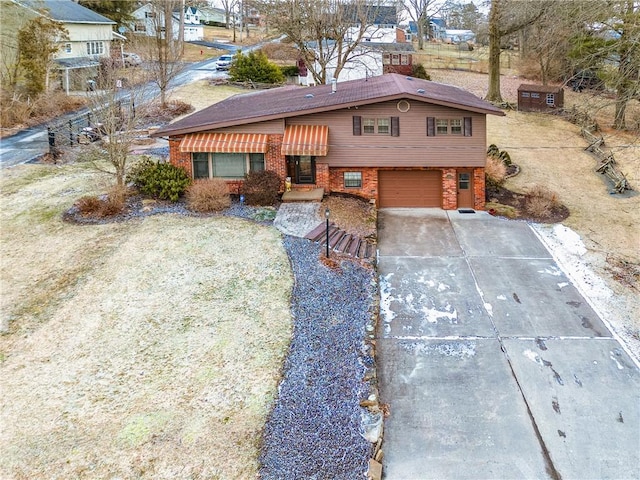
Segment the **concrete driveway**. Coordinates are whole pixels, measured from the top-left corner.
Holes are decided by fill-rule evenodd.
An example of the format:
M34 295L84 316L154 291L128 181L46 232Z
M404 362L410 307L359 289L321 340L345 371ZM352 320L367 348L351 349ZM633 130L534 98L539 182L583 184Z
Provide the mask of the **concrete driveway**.
M383 478L391 480L432 479L631 479L640 476L640 371L587 302L574 287L526 223L497 219L483 212L467 214L436 209L381 209L379 216L379 267L381 298L381 323L378 335L378 358L381 401L391 408L385 423Z

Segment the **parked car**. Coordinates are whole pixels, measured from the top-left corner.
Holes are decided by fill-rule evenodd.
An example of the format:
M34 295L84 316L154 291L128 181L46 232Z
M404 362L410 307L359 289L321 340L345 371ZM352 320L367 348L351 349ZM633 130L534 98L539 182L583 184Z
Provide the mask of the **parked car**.
M578 71L572 76L569 84L571 85L573 91L581 92L585 89L602 90L604 87L604 83L598 76L597 71L587 69Z
M231 55L222 55L217 59L215 63L216 65L216 70L229 70L230 67L233 60L233 56Z
M141 64L143 62L142 61L139 55L134 53L125 53L127 52L123 53L123 58L125 67L137 66Z

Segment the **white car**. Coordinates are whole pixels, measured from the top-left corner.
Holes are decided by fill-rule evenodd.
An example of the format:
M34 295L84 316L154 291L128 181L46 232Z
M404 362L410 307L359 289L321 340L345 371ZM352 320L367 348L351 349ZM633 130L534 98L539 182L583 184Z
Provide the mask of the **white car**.
M222 55L217 59L215 63L216 65L216 70L229 70L230 67L233 60L233 56L231 55Z
M139 55L134 53L125 53L127 52L123 53L123 58L125 67L136 66L141 65L142 61Z

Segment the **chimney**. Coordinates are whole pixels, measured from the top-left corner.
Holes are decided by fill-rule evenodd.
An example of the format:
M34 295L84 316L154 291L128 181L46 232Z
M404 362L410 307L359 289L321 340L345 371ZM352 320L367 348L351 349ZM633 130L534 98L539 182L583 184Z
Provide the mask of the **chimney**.
M337 79L333 78L331 80L331 94L336 93L337 89Z

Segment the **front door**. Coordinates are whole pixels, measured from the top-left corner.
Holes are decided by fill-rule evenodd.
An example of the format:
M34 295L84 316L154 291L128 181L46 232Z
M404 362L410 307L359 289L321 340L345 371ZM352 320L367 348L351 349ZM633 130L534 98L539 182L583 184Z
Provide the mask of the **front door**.
M315 184L315 158L311 156L294 156L294 183L299 184Z
M457 192L458 208L474 208L472 171L468 170L459 170L457 174Z

